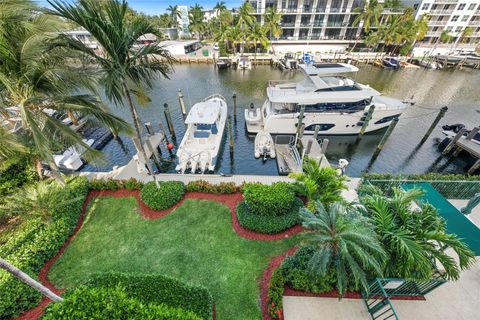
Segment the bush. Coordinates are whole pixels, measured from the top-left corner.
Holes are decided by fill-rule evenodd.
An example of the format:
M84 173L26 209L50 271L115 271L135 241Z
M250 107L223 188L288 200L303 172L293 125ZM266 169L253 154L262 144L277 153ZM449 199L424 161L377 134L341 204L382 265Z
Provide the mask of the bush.
M71 200L68 205L64 202L53 209L47 223L37 219L27 223L1 248L2 257L34 278L46 261L53 257L72 233L77 223L85 199L89 189L89 184L86 178L75 178L67 182L67 187L60 187L52 184L51 188L56 188L58 196L66 200ZM4 271L0 270L0 314L0 319L8 319L38 304L41 298L39 293Z
M134 298L140 299L145 303L151 303L162 304L187 310L192 312L204 319L212 319L213 298L206 288L198 286L192 286L170 277L156 274L138 274L115 273L100 274L93 276L85 285L92 287L112 287L121 286L128 295Z
M26 184L32 183L38 180L38 176L33 167L30 163L28 159L24 158L10 160L12 161L0 169L0 204L1 202L1 198L5 196L13 193L16 189L21 187Z
M282 216L271 216L259 215L250 211L244 202L239 203L236 209L236 213L240 224L245 228L252 231L263 233L272 234L281 232L299 223L299 209L303 204L302 200L297 199L295 205L291 208L290 212Z
M238 192L239 188L232 182L223 182L219 184L212 184L206 181L202 180L193 181L188 183L186 187L186 191L191 192L203 192L207 193L226 194L230 194Z
M281 267L278 267L272 274L269 284L268 291L268 311L271 317L275 319L282 319L283 311L283 298L284 288L285 282L284 273Z
M185 187L182 182L174 181L168 181L166 182L160 182L160 186L158 189L154 182L150 182L144 185L141 191L141 199L146 205L152 209L157 210L162 210L171 207L181 200L185 192Z
M191 312L165 305L152 303L148 304L143 303L140 299L131 297L123 291L121 287L107 288L94 288L80 287L66 294L64 302L51 304L47 309L45 315L41 318L46 320L67 319L84 320L122 319L141 320L145 319L174 320L198 320L202 319Z
M312 247L305 246L296 251L296 253L292 256L286 257L281 266L283 270L286 284L291 288L308 292L313 292L317 293L322 292L328 292L334 289L336 284L336 279L334 270L330 269L325 275L320 275L309 268L308 263L315 251Z
M134 190L139 190L143 188L143 183L138 181L133 178L126 180L117 180L110 178L106 180L104 179L93 179L90 183L90 188L93 190L111 190L113 191L121 189Z
M246 206L248 207L249 211L258 215L271 216L282 216L290 213L292 208L295 203L295 196L290 185L283 182L279 182L271 185L265 185L256 183L254 184L246 184L243 189L243 194Z

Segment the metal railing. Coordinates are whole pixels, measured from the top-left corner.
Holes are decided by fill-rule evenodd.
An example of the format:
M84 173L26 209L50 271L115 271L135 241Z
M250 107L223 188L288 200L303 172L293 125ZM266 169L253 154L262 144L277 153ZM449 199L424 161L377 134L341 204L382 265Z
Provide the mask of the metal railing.
M448 281L440 277L434 279L421 281L417 280L409 280L398 278L387 278L377 279L382 286L388 296L424 296L440 286L446 283Z
M376 279L369 284L368 292L363 291L362 294L363 299L367 307L367 309L373 319L379 319L383 320L392 319L398 320L399 319L391 303L388 295L385 291L382 284L379 279Z

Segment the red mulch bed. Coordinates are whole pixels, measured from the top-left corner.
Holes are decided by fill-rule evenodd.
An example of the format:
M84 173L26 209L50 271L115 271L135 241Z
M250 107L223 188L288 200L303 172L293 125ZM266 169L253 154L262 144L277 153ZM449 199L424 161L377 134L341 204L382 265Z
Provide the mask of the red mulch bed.
M173 211L183 203L185 199L199 199L216 201L225 205L230 209L233 229L240 236L251 240L266 241L279 240L296 234L304 230L302 227L297 225L281 233L275 234L263 234L254 232L243 228L239 222L236 213L236 206L243 198L240 193L230 194L215 194L195 192L189 192L185 194L184 198L172 207L161 211L151 209L143 203L140 197L140 192L137 190L130 190L122 189L117 191L107 190L100 191L94 190L89 192L83 205L81 214L76 227L73 233L66 241L56 255L45 263L39 273L39 279L41 283L57 294L59 294L64 291L56 288L48 279L48 272L62 254L81 228L88 205L94 198L102 196L108 196L117 198L128 197L135 197L139 206L141 215L147 219L157 219L165 216ZM50 299L43 297L39 305L32 309L15 318L15 320L37 320L43 313L44 308L51 302ZM216 314L214 305L213 315L213 319L215 319ZM271 274L271 272L267 282L267 290ZM282 258L279 263L284 260Z

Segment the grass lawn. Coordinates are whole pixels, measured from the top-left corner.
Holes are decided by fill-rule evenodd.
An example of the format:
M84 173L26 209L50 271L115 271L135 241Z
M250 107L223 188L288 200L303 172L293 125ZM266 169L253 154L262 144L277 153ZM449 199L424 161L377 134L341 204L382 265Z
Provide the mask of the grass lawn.
M88 278L90 274L108 271L153 273L157 272L178 278L190 283L203 285L211 291L215 301L218 319L260 319L261 315L259 303L259 281L263 271L272 257L279 255L297 243L299 238L293 237L285 240L265 242L249 240L239 237L232 228L229 209L220 203L203 200L186 200L183 205L167 216L156 220L145 220L140 215L134 198L104 198L95 199L91 204L84 226L63 255L51 269L49 277L57 287L70 287Z

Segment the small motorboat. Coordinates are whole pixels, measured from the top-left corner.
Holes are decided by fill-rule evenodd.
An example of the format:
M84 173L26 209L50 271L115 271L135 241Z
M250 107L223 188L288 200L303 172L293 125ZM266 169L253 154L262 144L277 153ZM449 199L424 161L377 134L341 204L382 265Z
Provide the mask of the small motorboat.
M226 68L230 67L230 61L226 59L219 59L218 61L217 59L216 65L218 68L219 69L228 69Z
M398 59L391 57L389 57L382 60L382 63L384 67L389 68L396 70L400 69L401 65L400 66L400 62Z
M238 61L238 69L244 70L253 68L250 60L248 56L241 56Z
M80 169L84 164L82 157L84 151L82 147L71 146L67 149L61 154L53 156L54 161L58 168L63 170L76 171ZM90 147L96 142L92 139L83 139L83 142Z
M255 158L259 158L262 157L264 162L265 161L266 161L268 157L272 158L272 159L276 157L275 147L273 139L269 132L262 130L256 134L254 145L255 147Z
M176 153L178 159L178 163L175 169L180 173L184 173L189 170L192 173L202 173L214 171L219 152L227 118L227 104L225 98L220 95L213 95L206 98L201 102L194 105L189 112L185 120L185 124L187 125L187 129Z
M447 136L444 140L448 140L448 142L459 133L461 129L465 128L464 124L457 123L459 124L446 125L442 126L443 131L441 132ZM480 144L480 133L477 133L472 139L472 141L478 144ZM465 130L464 134L463 135L467 136L470 132L472 130Z

